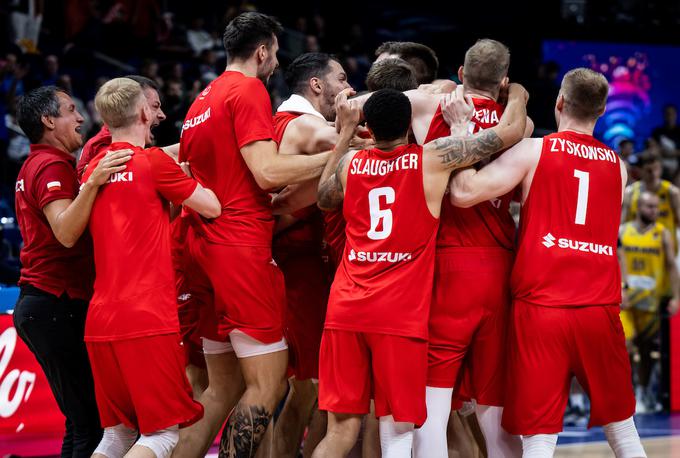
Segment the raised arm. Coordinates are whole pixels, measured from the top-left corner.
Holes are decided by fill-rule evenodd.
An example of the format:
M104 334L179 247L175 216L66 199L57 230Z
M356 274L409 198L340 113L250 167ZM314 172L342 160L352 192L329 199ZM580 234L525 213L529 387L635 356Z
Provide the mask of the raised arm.
M342 180L342 173L347 161L350 142L361 116L361 110L354 104L350 104L347 99L350 90L343 90L336 98L336 105L337 119L341 124L340 136L331 156L326 165L319 182L317 201L320 209L325 211L329 211L335 209L341 205L344 198L344 194Z
M511 84L508 104L497 126L480 132L470 137L463 137L451 136L438 139L423 145L428 157L437 156L439 168L443 170L450 170L470 166L481 160L489 157L493 154L518 142L523 136L526 125L526 102L529 95L521 85ZM458 87L455 96L459 102L462 97L462 87Z

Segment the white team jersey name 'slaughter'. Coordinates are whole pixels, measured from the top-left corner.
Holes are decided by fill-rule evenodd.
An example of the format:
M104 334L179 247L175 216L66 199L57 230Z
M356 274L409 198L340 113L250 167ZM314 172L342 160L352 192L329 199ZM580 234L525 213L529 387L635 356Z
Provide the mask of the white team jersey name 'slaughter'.
M364 175L383 176L396 171L411 169L418 169L418 154L409 153L389 160L360 158L353 158L350 165L349 173L353 175Z

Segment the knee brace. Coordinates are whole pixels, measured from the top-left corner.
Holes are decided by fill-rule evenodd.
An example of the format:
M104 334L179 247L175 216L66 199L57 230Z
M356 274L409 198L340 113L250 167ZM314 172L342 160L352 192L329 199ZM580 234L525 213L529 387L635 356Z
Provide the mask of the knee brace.
M124 456L132 446L137 438L138 434L136 430L128 428L122 424L120 424L113 427L109 427L104 429L102 438L94 453L103 455L109 458L116 458Z
M177 424L175 426L149 434L143 434L136 443L135 445L147 447L154 452L157 458L166 458L170 456L179 439L179 430Z

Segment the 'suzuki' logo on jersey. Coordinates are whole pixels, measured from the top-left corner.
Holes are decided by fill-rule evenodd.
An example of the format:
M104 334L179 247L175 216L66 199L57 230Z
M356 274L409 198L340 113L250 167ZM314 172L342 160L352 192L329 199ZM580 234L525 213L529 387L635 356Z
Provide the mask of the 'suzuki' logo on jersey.
M555 245L554 241L556 240L554 236L552 234L548 233L547 235L543 237L543 245L549 248Z
M547 248L550 248L556 245L561 249L568 249L582 252L591 253L599 255L612 256L615 254L612 246L588 242L578 241L565 238L560 238L558 239L550 233L548 234L544 236L542 244ZM555 242L557 239L557 245Z
M118 172L111 174L111 175L107 181L107 183L126 182L132 182L133 180L133 172Z
M182 127L182 131L192 128L206 121L210 118L211 114L211 109L209 106L206 111L190 119L186 120Z
M411 253L389 252L370 252L356 251L351 248L348 258L349 261L370 262L383 262L396 263L406 261L410 261L412 257Z
M549 138L550 144L550 152L565 152L571 155L591 160L604 160L615 163L617 162L615 153L607 148L599 147L577 143L571 141L566 139L556 138Z

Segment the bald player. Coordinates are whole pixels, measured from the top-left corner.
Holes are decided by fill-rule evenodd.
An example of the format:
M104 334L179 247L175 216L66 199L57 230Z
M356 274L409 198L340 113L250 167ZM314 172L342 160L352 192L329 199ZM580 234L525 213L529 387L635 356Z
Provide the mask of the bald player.
M275 443L276 457L297 457L303 433L313 415L314 420L304 445L308 457L323 435L326 418L315 412L318 389L318 371L319 349L330 283L327 263L323 251L324 224L321 212L315 204L318 184L318 178L301 184L289 186L273 199L274 212L281 213L273 244L273 256L283 273L286 286L287 305L284 315L284 330L289 346L289 365L292 375L288 399L275 425ZM274 118L275 140L286 154L311 155L332 149L338 139L338 131L329 123L335 121L335 98L342 90L351 89L344 69L335 57L322 53L307 53L296 58L286 69L286 83L294 94L280 105Z
M427 390L428 420L416 433L414 444L416 458L447 457L447 429L454 386L459 399L461 394L477 402L476 413L490 456L520 456L521 443L518 437L509 434L500 428L505 384L503 369L506 358L506 334L510 305L509 283L514 254L515 224L509 211L512 192L469 208L457 208L446 198L443 203L437 242L434 284L429 330L428 386ZM498 101L503 86L507 85L510 56L508 48L497 40L481 39L466 51L464 64L458 71L466 95L474 102L475 113L469 127L471 134L497 125L505 108ZM449 127L440 108L436 106L424 142L448 135ZM422 91L413 91L424 113L432 103L420 95ZM413 123L416 136L422 135L423 123ZM479 279L494 279L490 283ZM531 125L524 136L531 133Z
M502 425L509 433L522 435L524 456L541 458L553 456L562 422L572 377L576 376L591 400L590 426L603 425L608 442L618 458L646 457L632 417L635 407L630 368L619 312L621 300L621 280L616 251L621 204L627 175L625 166L615 153L592 136L596 121L604 113L609 87L604 75L580 67L570 71L564 76L555 107L558 132L540 139L526 139L480 170L468 169L455 176L451 184L452 202L465 208L501 196L521 185L522 207L517 253L511 279L513 302L509 344L509 379Z
M329 411L327 435L314 452L314 457L345 457L356 440L363 414L367 413L372 390L380 423L382 454L388 457L410 457L414 425L421 425L426 418L425 385L427 361L427 318L429 309L436 233L440 206L452 169L477 162L521 138L526 118L526 91L517 85L510 89L510 103L500 125L468 139L458 137L465 134L473 107L464 102L462 87L453 96L453 107L464 108L468 115L461 120L460 111L454 110L451 136L420 146L407 142L411 113L409 99L396 90L382 90L372 94L363 109L369 130L376 141L376 148L346 154L338 148L326 167L319 186L319 207L329 209L342 206L347 223L347 241L341 264L332 287L321 350L319 408Z

